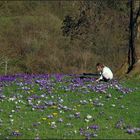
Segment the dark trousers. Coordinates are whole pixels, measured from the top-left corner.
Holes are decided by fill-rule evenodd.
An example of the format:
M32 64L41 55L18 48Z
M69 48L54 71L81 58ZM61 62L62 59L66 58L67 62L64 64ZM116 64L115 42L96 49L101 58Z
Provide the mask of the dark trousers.
M99 80L102 81L107 82L111 79L108 79L103 76L103 79Z

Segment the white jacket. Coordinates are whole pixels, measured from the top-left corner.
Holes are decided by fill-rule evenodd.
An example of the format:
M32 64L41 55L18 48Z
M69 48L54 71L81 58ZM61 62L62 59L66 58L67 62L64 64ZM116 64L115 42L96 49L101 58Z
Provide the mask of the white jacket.
M104 70L100 73L101 75L99 79L99 80L103 79L103 77L107 79L111 79L109 80L113 79L113 74L111 70L109 70L111 69L105 66L103 69Z

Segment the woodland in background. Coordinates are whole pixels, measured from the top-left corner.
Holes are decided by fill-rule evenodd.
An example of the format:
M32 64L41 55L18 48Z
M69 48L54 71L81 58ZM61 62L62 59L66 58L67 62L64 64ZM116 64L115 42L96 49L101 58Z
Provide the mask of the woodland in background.
M113 72L116 72L127 60L128 55L129 37L129 21L130 17L129 12L130 8L128 2L129 1L102 0L85 1L74 1L0 1L0 70L0 74L4 74L6 70L6 74L25 73L74 73L91 72L95 72L95 66L98 61L105 64L112 68Z

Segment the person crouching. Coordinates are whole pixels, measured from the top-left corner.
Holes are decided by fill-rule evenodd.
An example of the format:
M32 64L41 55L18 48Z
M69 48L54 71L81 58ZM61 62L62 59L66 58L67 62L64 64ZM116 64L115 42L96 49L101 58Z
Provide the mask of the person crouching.
M97 63L96 66L97 71L99 72L101 76L96 80L96 82L103 81L107 82L113 79L113 74L110 68L104 65L105 64Z

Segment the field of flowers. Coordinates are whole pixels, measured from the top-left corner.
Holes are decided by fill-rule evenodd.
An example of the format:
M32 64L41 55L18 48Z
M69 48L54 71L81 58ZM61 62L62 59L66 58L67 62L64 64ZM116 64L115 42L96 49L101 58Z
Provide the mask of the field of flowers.
M107 83L103 82L95 83L95 78L81 78L77 75L49 74L36 75L19 74L6 76L0 76L0 139L49 139L47 138L55 139L72 139L113 138L125 138L125 139L129 138L140 139L140 101L140 90L139 81L135 82L130 81L124 82L125 81L118 82L117 80L113 80Z

